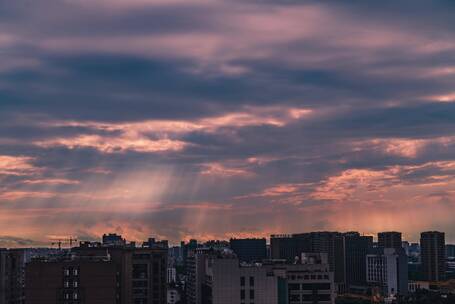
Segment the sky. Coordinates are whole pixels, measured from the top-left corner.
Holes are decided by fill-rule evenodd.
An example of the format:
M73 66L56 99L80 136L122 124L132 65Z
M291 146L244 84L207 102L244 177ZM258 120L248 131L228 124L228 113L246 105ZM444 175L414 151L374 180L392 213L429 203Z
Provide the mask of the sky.
M82 240L94 240L108 232L119 233L130 240L142 240L152 236L175 243L192 238L203 240L236 237L267 237L271 234L325 230L336 231L356 230L366 234L398 229L407 240L417 241L422 230L445 230L447 242L455 242L455 25L453 1L402 1L140 0L0 0L0 247L49 245L52 239L75 236Z

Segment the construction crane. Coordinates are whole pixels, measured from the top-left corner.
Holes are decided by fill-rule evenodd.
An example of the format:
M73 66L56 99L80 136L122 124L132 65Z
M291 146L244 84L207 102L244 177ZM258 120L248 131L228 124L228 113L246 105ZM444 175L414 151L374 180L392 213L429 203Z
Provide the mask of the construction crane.
M66 239L58 239L51 243L51 246L53 246L57 245L59 250L61 250L62 246L62 245L69 244L70 248L72 248L73 243L77 242L77 239L72 237L70 237Z

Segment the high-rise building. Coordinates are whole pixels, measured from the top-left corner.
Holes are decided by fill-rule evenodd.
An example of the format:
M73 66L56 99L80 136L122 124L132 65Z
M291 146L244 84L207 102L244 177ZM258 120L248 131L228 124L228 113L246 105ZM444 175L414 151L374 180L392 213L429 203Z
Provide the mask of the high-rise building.
M8 288L9 284L9 274L7 269L8 267L8 250L6 249L0 248L0 304L7 304L9 300Z
M389 297L399 295L406 295L408 291L408 264L407 257L404 251L400 249L390 248L381 249L381 247L376 254L369 254L366 256L367 270L367 283L375 287L379 287L384 296Z
M369 236L362 236L357 232L349 232L344 234L344 242L345 264L346 288L353 289L359 287L365 286L367 284L366 279L366 256L371 250L373 246L373 237Z
M32 250L28 249L0 249L0 304L23 304L25 301L25 266L32 256Z
M257 238L249 238L245 239L230 239L230 247L237 256L240 262L245 262L249 263L254 262L260 262L267 258L266 239L264 238L261 239Z
M447 258L451 258L454 259L455 257L455 245L451 244L447 244L446 247L446 256Z
M392 231L390 232L382 232L378 233L378 247L381 248L393 248L398 249L402 248L402 236L401 232L398 232Z
M325 231L321 232L312 232L308 234L310 239L311 247L307 252L320 253L326 253L330 270L334 273L334 281L339 285L343 283L345 279L345 268L344 251L343 234L338 232L330 232Z
M298 256L296 243L296 239L291 236L293 235L280 234L282 235L271 235L270 241L271 245L271 259L283 259L288 261L292 261Z
M443 232L433 231L426 232L422 232L420 241L421 249L421 260L422 274L425 280L432 281L441 281L445 279L446 263L445 235Z
M323 231L319 232L304 233L288 235L272 235L271 240L271 246L272 258L277 259L284 259L292 263L301 253L325 253L328 257L328 262L330 269L334 274L334 280L337 285L337 289L342 292L345 288L346 282L346 269L345 234L338 232Z

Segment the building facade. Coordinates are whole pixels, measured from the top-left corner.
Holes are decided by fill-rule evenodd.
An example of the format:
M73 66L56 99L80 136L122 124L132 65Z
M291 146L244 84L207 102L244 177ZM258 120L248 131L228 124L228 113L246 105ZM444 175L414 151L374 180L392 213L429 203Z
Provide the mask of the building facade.
M378 233L378 247L381 248L393 248L398 249L402 248L402 236L401 232L392 231L390 232L382 232Z
M120 303L120 294L121 290L116 264L107 259L75 259L48 261L35 260L27 264L26 277L26 304L115 304Z
M240 263L236 256L227 252L217 252L206 257L205 278L202 285L203 294L201 304L252 304L256 303L267 304L332 304L335 300L335 286L332 273L327 262L327 255L310 253L304 254L293 264L280 260L273 260L250 264Z
M346 288L351 289L363 288L367 285L366 274L366 256L371 250L373 246L373 237L369 236L362 236L357 232L349 232L344 234L344 244L345 266L345 276Z
M380 288L382 295L389 297L400 295L407 295L408 289L408 264L407 257L403 250L392 248L386 248L384 249L380 249L380 253L374 254L368 254L366 258L367 282L369 285Z
M256 262L260 262L267 258L266 239L264 238L260 239L256 238L249 238L247 239L230 239L230 247L237 256L240 261L249 263Z
M27 265L27 283L26 288L27 304L29 303L28 299L34 303L50 304L54 303L71 304L107 303L130 304L167 304L167 258L168 254L165 242L157 242L151 239L140 247L130 244L120 245L116 243L111 245L93 242L84 242L78 247L72 248L71 253L65 256L34 260ZM97 290L104 291L101 296ZM39 280L44 275L46 280ZM50 286L44 291L44 286Z
M422 232L421 235L420 246L421 244L421 265L423 278L428 281L441 281L445 279L446 265L446 259L445 236L444 232L432 231Z

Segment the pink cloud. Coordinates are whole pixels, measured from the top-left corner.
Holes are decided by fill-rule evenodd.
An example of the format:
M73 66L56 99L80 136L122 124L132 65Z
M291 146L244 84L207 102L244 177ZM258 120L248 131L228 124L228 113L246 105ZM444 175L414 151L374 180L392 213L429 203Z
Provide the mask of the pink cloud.
M253 173L244 168L228 167L225 165L221 163L207 163L209 164L204 164L201 173L203 175L211 176L224 177L232 177L237 176L250 177L254 175Z
M28 175L36 173L40 171L40 169L36 167L32 164L33 158L29 157L19 156L12 156L0 155L0 175Z
M33 143L41 147L64 146L70 149L81 148L93 148L105 153L132 151L153 153L171 151L181 151L189 145L179 138L188 133L196 131L207 132L215 132L222 128L239 128L248 126L269 125L277 127L281 127L287 124L312 115L314 111L302 108L254 107L245 107L242 111L227 113L222 115L192 120L148 120L136 122L114 123L109 123L85 121L56 121L46 124L52 127L82 127L111 132L119 132L120 135L111 135L107 136L97 135L80 135L73 137L48 138ZM155 139L150 139L148 135L154 135Z
M174 151L181 151L187 144L178 140L164 139L153 140L143 137L137 137L133 136L131 137L127 135L116 138L103 137L98 135L82 135L74 138L61 138L51 139L35 142L35 144L42 147L63 146L70 148L68 149L83 148L93 148L105 153L110 153L130 151L145 152L149 152L153 153L157 152Z

